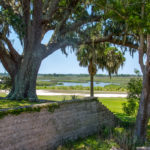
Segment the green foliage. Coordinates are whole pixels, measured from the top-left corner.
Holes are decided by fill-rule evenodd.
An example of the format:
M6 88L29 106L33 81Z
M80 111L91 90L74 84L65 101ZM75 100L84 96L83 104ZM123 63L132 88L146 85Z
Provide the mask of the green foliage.
M100 128L100 130L99 134L93 135L88 137L84 139L79 139L73 142L74 141L67 142L62 146L60 146L56 149L59 150L95 150L109 150L113 148L116 149L133 150L135 150L137 146L141 145L135 141L133 137L133 130L131 129L121 128L123 127L109 128L104 126Z
M105 51L104 52L104 56L103 60L104 62L104 66L102 66L102 68L106 69L109 73L110 77L112 73L118 74L117 73L117 72L120 66L123 66L123 64L125 61L125 57L123 55L117 48L113 47L107 47ZM99 65L101 66L101 64Z
M113 130L114 129L109 127L103 126L101 126L99 132L99 133L101 137L101 138L106 139L107 139L111 136L109 135L112 134Z
M131 98L136 100L139 101L141 92L142 90L142 79L140 78L134 78L133 80L132 78L128 84L127 89L128 87L128 98Z
M128 99L128 102L123 104L123 111L128 115L134 115L137 111L137 107L138 109L136 101L134 100L136 99Z
M96 135L89 136L85 139L81 139L81 138L74 142L72 141L69 142L69 141L64 144L64 146L60 146L56 149L59 150L109 150L113 147L119 148L118 144L112 139L103 139L99 136L101 135L96 134Z
M139 102L142 89L142 79L140 77L134 78L129 81L131 82L129 82L127 87L128 91L128 98L127 96L128 102L123 104L123 109L125 113L129 115L133 115L137 112L138 104Z
M19 38L21 41L21 43L24 37L25 31L25 25L21 17L17 11L17 13L10 7L6 8L8 9L2 7L0 10L0 18L4 20L2 20L4 27L3 25L2 32L2 33L6 34L5 29L5 28L10 26L11 27L12 27L17 34L18 34ZM7 30L7 33L9 33L9 27Z
M97 68L104 70L102 69L106 69L109 73L109 75L116 73L117 75L117 72L120 66L123 66L125 59L123 55L118 49L114 47L109 47L111 46L107 43L103 44L99 44L85 45L81 45L79 49L76 54L79 62L80 66L87 67L88 65L91 69L92 65L94 69L95 68L93 72L95 72L99 69ZM89 68L89 73L92 74L92 70L91 72Z
M0 89L10 89L12 86L12 81L10 77L6 76L5 76L1 78Z

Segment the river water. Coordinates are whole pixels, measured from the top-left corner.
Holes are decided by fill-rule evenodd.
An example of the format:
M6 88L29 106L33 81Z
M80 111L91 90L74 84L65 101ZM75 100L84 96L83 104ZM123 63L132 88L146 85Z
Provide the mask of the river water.
M90 86L90 82L84 83L68 82L58 82L58 85L55 86L77 86L89 87ZM98 82L94 82L94 86L97 87L97 86L104 87L104 86L113 84L116 85L120 85L116 83L110 83ZM60 84L61 85L59 85L59 84Z

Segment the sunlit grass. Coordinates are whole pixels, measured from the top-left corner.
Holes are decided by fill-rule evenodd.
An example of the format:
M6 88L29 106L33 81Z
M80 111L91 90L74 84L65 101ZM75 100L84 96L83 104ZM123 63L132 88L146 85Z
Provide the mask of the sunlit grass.
M135 121L135 116L128 116L124 113L122 107L123 109L123 103L126 103L127 102L127 98L99 98L99 101L102 102L103 105L105 106L119 118L124 121L129 122L129 121L131 122Z
M123 103L127 102L127 99L125 98L116 98L112 97L114 98L110 97L112 98L99 98L99 101L103 103L102 104L106 106L108 109L114 113L123 113L122 106Z

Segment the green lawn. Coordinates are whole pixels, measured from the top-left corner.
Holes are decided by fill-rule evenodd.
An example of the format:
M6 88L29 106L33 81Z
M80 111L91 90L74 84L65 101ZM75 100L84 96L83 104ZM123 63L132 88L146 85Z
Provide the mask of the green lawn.
M99 101L103 103L102 104L106 106L108 109L114 113L123 113L122 108L122 104L128 101L127 100L126 98L99 98Z
M130 122L136 121L135 120L135 116L128 116L125 114L124 113L122 107L123 107L123 103L126 103L127 101L127 99L125 98L99 98L99 101L102 102L103 106L104 105L112 112L119 118L123 121Z
M41 102L30 102L26 100L17 101L15 100L5 100L1 99L0 102L0 109L9 108L13 108L21 106L33 105L34 104L38 104ZM66 100L70 100L74 98L73 96L38 96L39 99L43 100L58 101ZM1 97L7 96L4 94L0 94ZM77 98L82 98L80 97L74 97Z

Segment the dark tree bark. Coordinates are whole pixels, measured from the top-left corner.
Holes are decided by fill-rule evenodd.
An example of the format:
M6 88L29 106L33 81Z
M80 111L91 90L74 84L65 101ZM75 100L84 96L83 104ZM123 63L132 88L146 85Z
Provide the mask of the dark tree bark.
M144 37L142 33L140 36L139 59L139 61L141 68L141 69L143 73L143 86L140 100L138 114L136 120L136 124L135 135L138 141L139 142L144 143L146 139L147 128L148 120L150 116L150 35L147 35L147 60L146 65L144 65L143 60L144 50L143 52L144 42Z
M143 87L140 101L139 106L138 114L136 120L136 137L138 141L138 142L143 143L144 143L146 139L147 127L149 117L150 99L150 76L148 72L148 71L147 69L143 76Z

